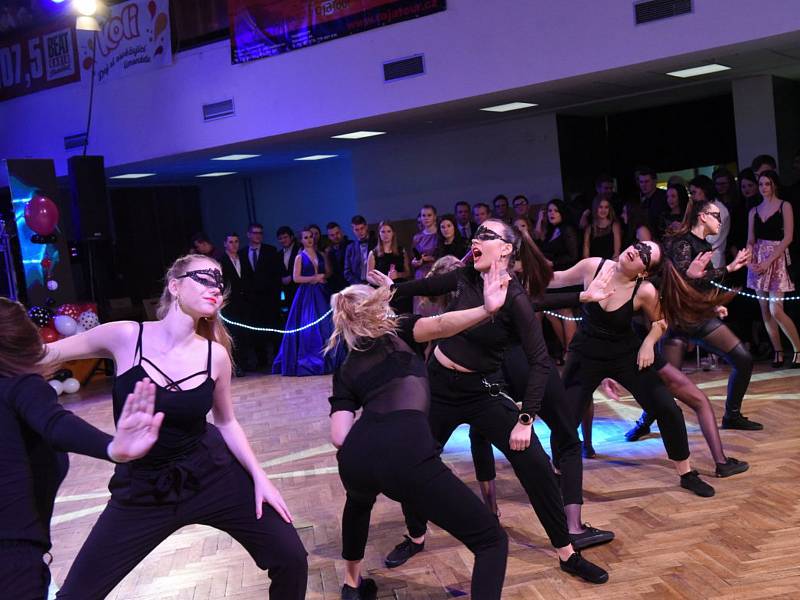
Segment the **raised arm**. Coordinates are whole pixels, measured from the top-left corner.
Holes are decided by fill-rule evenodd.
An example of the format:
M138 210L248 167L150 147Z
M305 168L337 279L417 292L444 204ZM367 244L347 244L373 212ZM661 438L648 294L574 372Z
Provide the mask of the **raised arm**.
M395 296L399 298L405 298L415 296L439 296L450 292L456 290L464 268L460 268L438 276L414 280L395 284ZM374 270L368 273L368 280L375 285L392 285L391 280L383 274Z
M554 271L553 278L549 284L547 289L580 285L584 285L586 278L595 272L602 258L592 257L580 261L573 266L563 271Z
M66 361L87 358L111 358L118 362L120 354L126 350L130 351L134 347L130 340L138 335L139 325L131 321L119 321L101 325L82 333L74 335L46 345L48 352L41 363L48 365L57 364Z

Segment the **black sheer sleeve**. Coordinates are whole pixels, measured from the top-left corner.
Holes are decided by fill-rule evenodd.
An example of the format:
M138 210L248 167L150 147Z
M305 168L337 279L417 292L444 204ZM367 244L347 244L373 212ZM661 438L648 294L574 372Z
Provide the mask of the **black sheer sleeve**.
M329 402L331 406L330 414L340 411L349 411L355 413L361 406L361 404L356 396L349 388L345 380L346 378L343 372L347 365L346 361L345 363L335 371L333 378L332 394L329 398Z
M418 354L422 355L425 347L427 343L421 344L415 341L413 331L415 325L420 318L424 318L420 315L410 314L403 314L398 320L397 335L413 350Z
M578 240L576 228L569 226L565 226L560 228L560 235L563 241L565 253L553 257L553 270L565 270L576 264L579 259Z
M726 267L714 268L711 263L708 264L702 278L696 279L688 278L687 271L695 257L691 243L686 240L678 240L671 246L670 257L673 263L682 276L695 285L704 286L709 286L711 281L721 281L727 273Z
M110 460L107 454L107 447L112 440L111 436L97 429L58 404L56 392L38 375L23 378L15 387L13 398L14 408L19 417L51 447L58 451L71 452L106 460Z
M554 310L564 308L574 308L580 306L580 292L563 292L559 293L547 293L532 302L532 307L535 312L539 312L545 310Z
M396 298L406 298L414 296L440 296L456 290L459 282L462 277L463 267L435 277L428 277L400 283L393 286Z
M522 404L522 411L534 416L539 411L551 365L540 324L535 315L529 299L526 294L520 293L513 299L512 310L512 321L518 334L530 368L526 389Z

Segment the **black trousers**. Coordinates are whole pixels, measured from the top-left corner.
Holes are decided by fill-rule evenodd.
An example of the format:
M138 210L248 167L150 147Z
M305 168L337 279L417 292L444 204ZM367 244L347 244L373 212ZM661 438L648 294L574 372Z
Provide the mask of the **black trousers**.
M471 490L446 467L439 457L440 448L431 435L427 416L420 411L402 410L381 415L365 410L349 433L338 455L340 477L348 494L342 518L343 558L347 560L362 560L367 540L371 511L378 493L382 493L435 523L467 546L475 556L472 578L472 598L500 599L505 574L508 549L507 536L496 519Z
M549 459L542 448L536 435L532 433L530 446L525 451L514 451L509 448L510 433L518 421L519 410L513 402L501 396L492 396L490 391L482 382L486 377L477 373L464 373L444 368L432 356L428 365L432 399L429 421L434 438L443 446L459 424L466 423L501 451L511 464L551 542L556 547L564 547L571 543L567 527L561 495ZM425 518L415 512L413 508L404 504L404 511L409 532L414 538L423 535L426 529ZM493 383L504 384L500 373L488 378Z
M43 559L44 551L41 547L32 543L20 542L6 542L0 541L0 597L18 600L47 600L50 580L50 571Z
M685 423L682 412L654 369L650 368L639 370L636 364L636 354L627 353L624 355L606 360L598 358L589 358L576 349L573 342L563 374L564 383L570 404L581 407L573 426L577 427L583 410L592 400L592 394L604 378L609 377L615 379L632 393L637 403L656 419L667 454L671 460L678 461L687 459L690 455Z
M285 522L272 508L264 504L262 519L256 519L253 482L248 473L237 462L225 467L225 474L210 484L201 484L200 490L179 501L161 504L136 504L112 498L94 526L75 560L57 597L61 600L102 600L148 554L173 532L189 524L203 524L227 532L246 549L260 568L268 571L271 580L270 598L302 600L305 596L307 584L307 563L306 552L293 526Z
M541 408L537 416L543 420L550 430L550 445L553 462L561 472L560 484L564 505L583 504L582 487L582 468L581 443L574 423L580 420L580 406L575 406L578 397L568 398L557 368L553 364L547 381ZM506 350L502 369L504 377L508 384L508 391L513 399L520 401L524 396L529 370L527 359L521 346L517 345ZM481 481L489 481L496 478L494 458L491 445L485 438L470 429L471 451L477 479Z

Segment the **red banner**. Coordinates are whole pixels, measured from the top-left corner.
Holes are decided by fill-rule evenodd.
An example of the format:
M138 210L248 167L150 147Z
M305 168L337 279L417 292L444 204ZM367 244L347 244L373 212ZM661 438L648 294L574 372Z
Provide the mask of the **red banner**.
M233 63L247 62L390 24L446 10L446 0L228 0Z
M50 22L34 29L15 33L0 41L0 101L79 81L80 73L78 67L77 42L73 16Z

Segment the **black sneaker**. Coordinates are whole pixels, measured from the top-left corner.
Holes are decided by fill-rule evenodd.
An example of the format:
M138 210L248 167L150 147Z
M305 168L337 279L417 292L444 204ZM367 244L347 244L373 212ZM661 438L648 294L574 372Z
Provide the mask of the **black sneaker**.
M615 538L614 532L598 529L593 527L588 523L584 523L585 532L575 534L569 533L571 539L572 545L575 550L581 550L591 546L597 545L609 542Z
M750 465L746 462L738 460L734 458L728 457L725 463L717 463L715 472L716 476L720 478L727 477L747 471Z
M697 471L693 470L680 476L680 483L681 487L691 491L697 495L703 497L711 497L715 495L715 491L713 487L701 480Z
M417 553L421 552L424 548L424 541L419 544L412 541L408 535L404 535L405 540L399 544L389 553L385 559L385 565L389 568L395 568L401 566Z
M583 458L590 459L596 458L596 452L592 445L586 445L584 441L582 449L582 454Z
M740 413L731 416L723 415L721 428L724 429L739 430L752 431L763 430L763 425L759 423L750 420Z
M575 575L591 583L600 584L604 583L608 581L608 573L600 567L586 560L576 551L569 557L567 561L561 561L559 558L560 568L570 574Z
M342 600L375 600L377 597L377 585L373 579L367 578L369 579L361 579L361 580L357 589L346 584L342 585L341 596Z
M638 441L640 439L651 432L650 427L655 420L647 413L643 412L633 428L626 432L625 437L627 441L632 442Z

